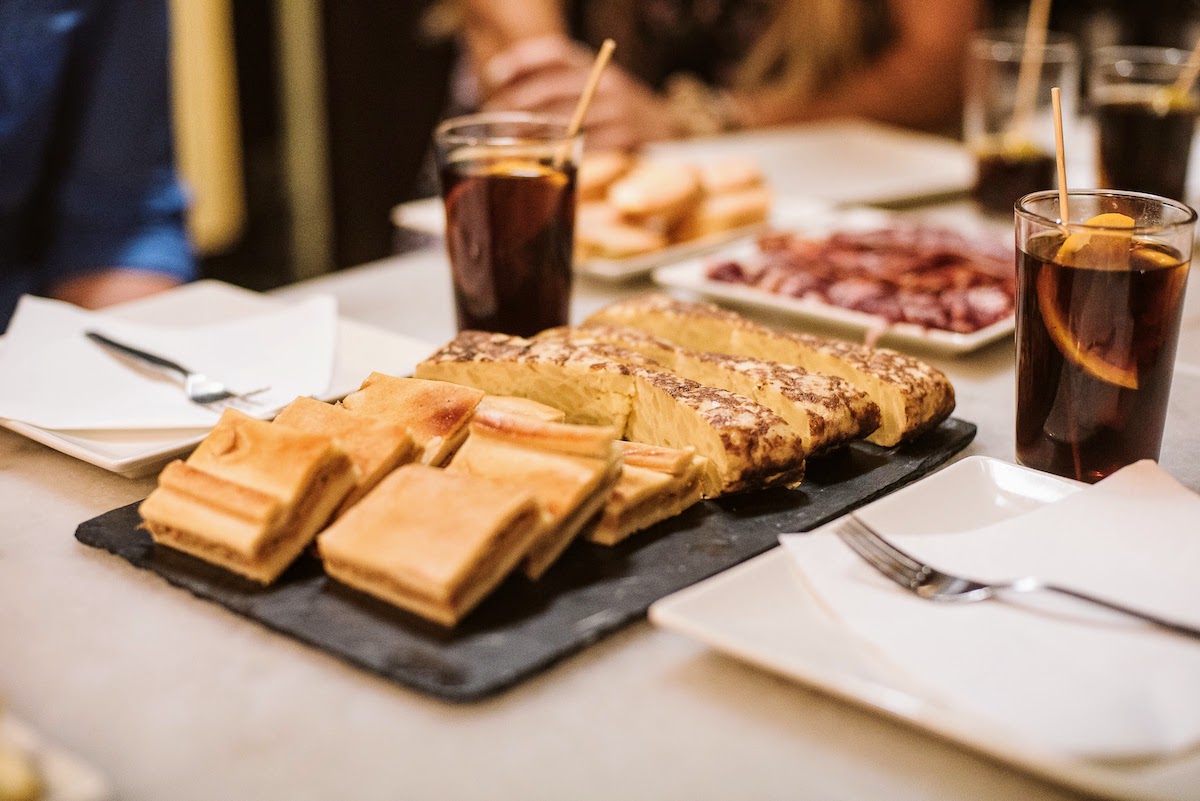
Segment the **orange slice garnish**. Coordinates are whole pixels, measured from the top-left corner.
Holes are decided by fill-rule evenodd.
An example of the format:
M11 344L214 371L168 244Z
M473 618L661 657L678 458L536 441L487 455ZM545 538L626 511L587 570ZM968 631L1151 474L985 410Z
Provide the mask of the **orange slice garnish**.
M1104 213L1089 219L1084 225L1101 227L1107 230L1087 230L1077 231L1067 236L1054 258L1057 263L1071 267L1084 267L1092 269L1127 269L1129 264L1129 254L1132 244L1132 233L1135 223L1131 217L1117 213ZM1120 230L1111 229L1128 229L1130 233Z
M1055 280L1052 268L1044 266L1039 270L1036 289L1039 309L1047 332L1065 358L1094 377L1113 385L1135 390L1139 387L1136 367L1123 367L1106 360L1103 353L1093 346L1084 345L1072 332L1065 316L1057 304ZM1127 268L1133 235L1115 230L1097 230L1072 232L1064 241L1054 258L1057 263L1070 267L1113 270ZM1135 220L1125 215L1114 213L1105 213L1092 218L1085 224L1114 229L1133 229Z

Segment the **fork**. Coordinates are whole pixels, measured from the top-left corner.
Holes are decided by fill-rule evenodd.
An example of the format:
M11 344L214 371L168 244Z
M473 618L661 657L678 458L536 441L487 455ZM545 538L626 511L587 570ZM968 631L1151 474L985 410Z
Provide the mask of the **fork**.
M111 351L163 372L174 374L182 379L185 393L193 403L217 412L230 407L249 412L261 410L249 398L270 389L265 387L244 393L234 393L220 382L193 371L173 361L114 340L94 330L84 332L87 338Z
M879 573L924 599L945 602L969 602L985 600L1007 592L1017 593L1045 591L1067 596L1139 619L1177 634L1200 639L1200 629L1169 620L1073 589L1048 582L1033 576L1025 576L1002 582L987 583L941 571L917 559L884 538L854 515L850 514L836 532L842 541Z

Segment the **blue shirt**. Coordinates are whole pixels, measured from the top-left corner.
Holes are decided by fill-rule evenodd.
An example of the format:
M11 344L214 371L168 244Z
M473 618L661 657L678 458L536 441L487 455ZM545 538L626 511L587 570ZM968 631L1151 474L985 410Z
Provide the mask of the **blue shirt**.
M184 227L186 199L175 173L168 82L168 20L165 0L0 0L0 332L4 329L21 292L45 294L55 281L102 268L124 267L148 270L188 279L194 277L194 263Z

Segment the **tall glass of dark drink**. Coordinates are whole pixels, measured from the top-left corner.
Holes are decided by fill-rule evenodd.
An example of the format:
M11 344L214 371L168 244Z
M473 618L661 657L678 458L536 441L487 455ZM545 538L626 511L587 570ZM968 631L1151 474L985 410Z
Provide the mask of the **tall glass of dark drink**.
M1054 149L1050 116L1050 86L1061 86L1064 101L1063 118L1067 130L1072 131L1079 74L1077 52L1073 41L1065 35L1050 33L1044 45L1026 44L1024 29L997 29L978 32L972 39L966 78L966 95L964 107L964 136L976 159L976 177L972 197L983 211L1011 216L1016 201L1025 194L1053 187L1055 174ZM1016 103L1022 61L1027 58L1041 61L1041 70L1035 76L1032 108L1017 110Z
M571 289L577 165L581 151L581 136L566 137L566 121L534 114L499 112L456 118L444 122L434 133L446 216L446 239L450 262L459 330L474 329L528 336L547 328L567 324Z
M1153 47L1109 47L1097 50L1092 76L1092 98L1095 105L1098 137L1098 174L1101 187L1145 192L1180 200L1184 199L1193 136L1200 111L1200 101L1193 90L1183 94L1172 87L1189 57L1185 51Z
M1018 288L1017 309L1017 460L1024 465L1091 483L1136 460L1158 457L1165 422L1197 212L1176 201L1141 193L1085 190L1069 193L1070 222L1060 221L1058 194L1040 191L1018 201L1016 219Z

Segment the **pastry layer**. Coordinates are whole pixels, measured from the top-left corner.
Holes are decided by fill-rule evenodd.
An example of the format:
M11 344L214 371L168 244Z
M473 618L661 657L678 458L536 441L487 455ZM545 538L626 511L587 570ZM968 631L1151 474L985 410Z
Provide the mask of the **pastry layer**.
M775 331L711 304L682 302L662 294L649 294L614 304L592 315L585 323L635 327L694 350L756 357L842 378L867 394L881 409L881 426L867 439L876 443L889 446L914 437L943 421L954 408L954 390L945 375L926 363L891 350L870 347L817 336Z
M633 443L620 443L624 462L621 475L609 494L602 514L596 525L586 534L589 540L603 544L612 545L645 528L676 515L700 500L701 494L700 478L705 458L696 456L693 449L670 449Z
M359 389L342 400L341 406L355 413L378 418L407 427L410 435L421 451L419 462L436 466L446 462L467 435L466 426L474 410L484 396L483 392L459 385L413 378L401 378L375 372L371 374Z
M411 460L416 454L416 448L405 426L377 418L351 412L347 409L307 397L299 397L281 411L274 420L275 424L311 433L332 437L335 443L344 450L354 463L357 473L356 485L343 501L339 509L339 514L359 500L388 473L401 464Z
M227 410L217 425L186 462L174 461L161 473L158 486L138 508L155 541L176 548L260 582L269 584L300 554L354 486L356 475L351 459L329 437L294 430L254 419L234 410Z
M620 474L620 453L614 441L618 433L613 427L572 425L546 422L527 417L492 412L481 413L471 425L471 434L448 466L448 471L468 473L531 492L544 509L544 527L531 547L523 568L529 578L538 579L561 554L603 504L609 490Z
M538 506L531 494L470 475L418 465L404 465L389 475L371 492L316 539L327 572L340 581L447 627L457 623L503 580L526 554L542 524Z
M491 411L528 416L548 422L565 422L566 414L561 410L553 407L527 398L508 396L486 395L476 408L476 415L485 411Z

